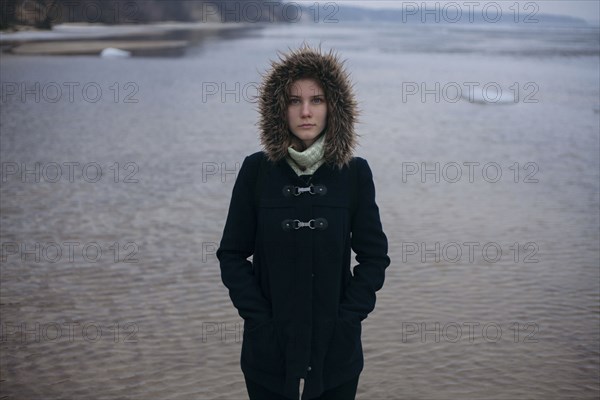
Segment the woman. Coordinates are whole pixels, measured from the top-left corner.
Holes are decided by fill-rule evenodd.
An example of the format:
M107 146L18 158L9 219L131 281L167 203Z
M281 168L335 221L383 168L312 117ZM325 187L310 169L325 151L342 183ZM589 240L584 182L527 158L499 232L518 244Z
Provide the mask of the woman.
M306 45L281 57L263 78L259 98L261 141L264 149L245 158L234 186L228 215L217 256L220 262L222 280L244 323L241 366L251 400L297 399L302 385L302 399L354 399L364 360L361 341L361 323L374 308L377 291L383 286L385 269L389 264L387 239L382 229L371 170L366 160L351 155L357 141L354 126L357 115L357 106L347 74L334 52L324 54ZM355 251L358 264L350 274L351 248Z

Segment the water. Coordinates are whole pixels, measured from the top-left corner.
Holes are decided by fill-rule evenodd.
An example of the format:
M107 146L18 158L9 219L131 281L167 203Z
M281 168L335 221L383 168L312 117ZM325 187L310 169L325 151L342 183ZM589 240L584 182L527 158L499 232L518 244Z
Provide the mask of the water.
M376 25L291 25L250 31L242 37L211 38L179 58L16 57L4 54L0 61L3 96L0 116L2 173L0 235L2 246L0 309L2 313L0 397L19 399L97 398L246 399L239 363L242 324L221 282L215 251L220 240L238 162L259 149L256 104L251 102L262 73L277 51L300 45L302 41L336 48L347 61L362 109L358 155L366 158L373 169L382 221L389 240L391 263L374 311L362 325L366 364L358 387L358 399L514 399L596 399L599 394L599 224L599 50L597 28L509 29ZM516 104L469 103L472 82L520 95ZM20 83L34 89L40 83L40 100L28 93L22 103ZM21 171L34 169L40 162L40 177ZM439 175L420 175L439 166ZM459 87L468 99L454 96ZM442 93L436 103L436 81ZM431 90L422 101L420 89ZM98 87L103 95L93 102ZM67 87L74 87L71 103Z

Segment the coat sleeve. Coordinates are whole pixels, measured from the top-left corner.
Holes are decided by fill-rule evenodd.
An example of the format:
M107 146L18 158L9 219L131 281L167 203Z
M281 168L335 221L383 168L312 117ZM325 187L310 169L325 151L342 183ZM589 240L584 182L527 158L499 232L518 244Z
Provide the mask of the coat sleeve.
M256 217L253 203L254 197L254 188L255 176L259 166L252 163L258 164L259 160L246 157L239 171L233 190L227 218L219 248L216 253L220 266L222 281L229 291L229 295L240 316L244 319L267 320L271 318L271 306L268 300L263 296L257 280L253 272L253 265L247 258L254 253L255 243Z
M340 304L340 316L344 318L357 318L362 322L374 308L376 300L376 292L382 288L385 276L385 269L390 265L390 259L387 254L388 250L387 238L383 231L378 208L375 199L375 189L372 173L367 161L359 158L358 171L358 193L356 212L352 221L351 246L355 253L358 264L354 267L352 278L346 287L344 296Z

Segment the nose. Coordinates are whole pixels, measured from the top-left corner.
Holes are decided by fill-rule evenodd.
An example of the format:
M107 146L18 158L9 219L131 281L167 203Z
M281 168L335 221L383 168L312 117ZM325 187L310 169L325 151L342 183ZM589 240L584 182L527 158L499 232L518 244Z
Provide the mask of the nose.
M308 102L304 102L301 109L301 113L302 117L307 117L311 116L311 112L310 105Z

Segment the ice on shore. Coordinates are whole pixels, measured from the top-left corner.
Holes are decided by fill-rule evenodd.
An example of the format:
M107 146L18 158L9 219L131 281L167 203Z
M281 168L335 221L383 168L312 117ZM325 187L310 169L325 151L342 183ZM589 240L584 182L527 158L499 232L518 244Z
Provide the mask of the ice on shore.
M105 58L126 58L131 56L131 52L129 51L119 49L117 48L110 47L103 49L100 54L100 57Z

